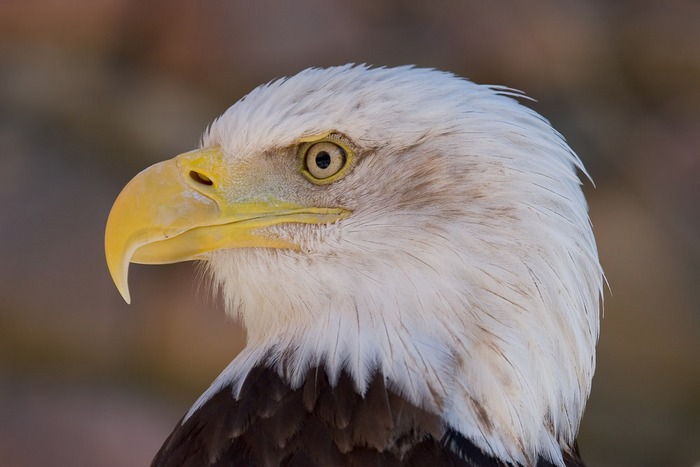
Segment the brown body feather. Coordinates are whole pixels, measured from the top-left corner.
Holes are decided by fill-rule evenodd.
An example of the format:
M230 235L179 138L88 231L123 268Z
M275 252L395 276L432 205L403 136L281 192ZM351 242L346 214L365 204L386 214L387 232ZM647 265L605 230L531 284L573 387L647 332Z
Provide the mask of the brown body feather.
M351 378L343 372L335 386L331 385L325 371L319 368L310 369L304 384L293 390L275 371L259 365L247 376L238 399L234 399L231 386L225 386L185 420L181 421L163 445L153 462L153 467L260 466L504 466L511 465L484 453L466 438L443 424L439 416L425 411L411 404L385 386L384 378L376 373L364 397L356 393ZM567 466L583 466L576 445L563 455ZM537 467L552 466L549 462L539 458Z

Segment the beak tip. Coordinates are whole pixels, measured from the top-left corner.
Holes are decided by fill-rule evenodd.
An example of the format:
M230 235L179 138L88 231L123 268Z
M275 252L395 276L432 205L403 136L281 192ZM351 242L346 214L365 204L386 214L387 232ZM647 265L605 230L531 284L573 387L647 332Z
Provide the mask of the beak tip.
M107 247L107 262L109 271L113 282L120 294L127 304L131 304L131 299L128 284L128 273L129 261L122 258L115 260L109 253L112 251Z
M130 305L131 303L131 299L130 294L128 288L123 289L119 290L122 297L126 303L126 304Z
M114 278L114 282L119 292L124 300L127 304L131 304L131 300L127 277L128 271L128 263L126 263L125 269L122 275L116 278Z
M124 300L127 304L131 304L131 300L130 293L125 276L123 280L120 280L113 277L113 281L117 289Z

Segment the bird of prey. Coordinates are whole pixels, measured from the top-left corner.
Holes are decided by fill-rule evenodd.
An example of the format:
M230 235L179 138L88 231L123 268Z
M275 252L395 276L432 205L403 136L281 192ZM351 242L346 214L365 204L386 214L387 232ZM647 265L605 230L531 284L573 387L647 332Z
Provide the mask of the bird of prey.
M410 67L374 68L358 64L323 69L313 68L258 87L228 109L204 132L200 148L147 168L126 185L113 206L106 227L106 259L115 284L129 303L127 276L129 262L152 264L203 260L230 316L240 319L247 332L247 345L190 409L156 455L153 466L342 466L346 465L583 466L575 440L594 372L603 276L578 172L587 175L578 157L546 119L518 102L522 94L504 87L480 85L446 72Z

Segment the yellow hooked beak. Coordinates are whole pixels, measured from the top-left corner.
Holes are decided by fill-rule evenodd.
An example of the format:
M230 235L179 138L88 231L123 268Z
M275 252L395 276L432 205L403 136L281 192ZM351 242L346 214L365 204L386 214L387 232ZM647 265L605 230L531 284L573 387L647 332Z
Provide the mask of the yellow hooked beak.
M205 253L219 249L253 247L298 249L298 245L262 232L261 228L283 223L301 223L324 224L346 218L351 212L341 208L325 208L302 206L291 202L270 198L269 194L250 197L255 190L250 174L248 165L226 163L219 148L209 148L185 153L173 159L156 164L141 172L125 186L112 207L107 223L105 235L106 260L113 280L126 302L130 303L128 284L128 267L130 262L146 264L163 264L196 259Z

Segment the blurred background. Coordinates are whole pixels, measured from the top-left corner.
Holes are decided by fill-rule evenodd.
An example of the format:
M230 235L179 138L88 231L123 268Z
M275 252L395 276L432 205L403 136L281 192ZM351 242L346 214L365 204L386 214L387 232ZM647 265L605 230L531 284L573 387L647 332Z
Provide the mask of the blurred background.
M700 5L698 1L505 1L309 0L281 1L3 0L0 4L0 466L134 466L147 464L186 409L242 347L245 337L236 324L225 318L218 299L205 290L192 263L157 267L131 266L132 306L125 305L111 281L103 257L103 230L111 204L124 184L142 168L195 147L207 124L256 85L309 67L361 62L379 65L414 64L448 70L482 83L504 84L524 91L538 101L529 104L552 121L584 161L597 185L584 184L610 290L606 294L597 375L580 434L581 451L590 466L691 466L700 462Z

